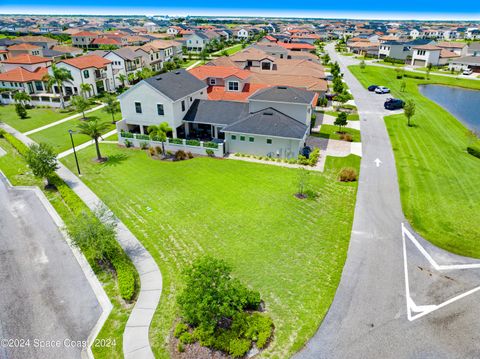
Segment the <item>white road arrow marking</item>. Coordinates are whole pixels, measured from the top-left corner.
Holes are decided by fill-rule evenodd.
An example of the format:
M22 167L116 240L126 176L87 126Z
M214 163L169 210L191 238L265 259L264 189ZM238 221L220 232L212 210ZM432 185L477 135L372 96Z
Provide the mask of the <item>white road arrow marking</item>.
M379 158L375 159L374 161L376 165L376 167L380 167L380 166L382 162Z

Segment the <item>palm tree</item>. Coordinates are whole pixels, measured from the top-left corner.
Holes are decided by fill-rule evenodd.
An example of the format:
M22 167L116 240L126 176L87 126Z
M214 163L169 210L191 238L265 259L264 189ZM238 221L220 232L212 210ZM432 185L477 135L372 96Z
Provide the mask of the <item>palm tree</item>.
M115 113L119 112L118 106L119 108L119 104L115 95L111 94L107 94L104 98L105 105L104 111L112 115L112 123L115 123L115 117L114 119Z
M77 126L79 133L84 134L88 136L94 140L96 148L97 156L97 161L100 162L105 161L102 157L100 152L98 139L102 134L104 132L109 128L109 124L106 122L100 122L95 118L84 121Z
M136 79L136 74L134 73L130 73L128 76L128 81L130 85L133 85Z
M31 98L29 94L23 91L19 91L14 94L13 98L15 102L21 104L23 107L29 100L30 102Z
M172 131L172 129L167 122L164 122L158 125L152 125L147 128L149 135L152 140L160 141L162 145L162 152L165 157L165 151L164 142L166 141L168 132Z
M119 73L118 78L122 85L122 87L125 87L125 82L127 79L126 75L124 74L120 74Z
M86 100L86 95L87 93L89 98L92 89L92 85L91 85L87 83L84 83L80 84L80 92Z
M65 106L62 87L64 82L69 81L73 81L73 78L71 74L67 69L63 68L59 68L55 65L50 66L52 70L52 74L46 74L43 79L43 80L47 82L47 86L50 90L54 85L58 86L61 103L61 107L65 109Z

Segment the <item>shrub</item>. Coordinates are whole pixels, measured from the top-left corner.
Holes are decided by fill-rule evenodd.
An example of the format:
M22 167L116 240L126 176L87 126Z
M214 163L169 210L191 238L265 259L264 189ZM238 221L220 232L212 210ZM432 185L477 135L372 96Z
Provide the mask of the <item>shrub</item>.
M249 340L245 339L233 339L230 343L230 347L229 352L234 358L238 358L242 357L247 353L251 346L251 342Z
M116 252L110 260L112 264L115 269L117 276L118 285L121 297L125 300L129 301L133 299L136 293L137 285L136 271L133 265L120 248L115 251Z
M467 152L472 155L478 158L480 158L480 145L472 145L467 147Z
M25 157L28 153L29 149L24 143L19 140L13 135L7 132L5 132L4 134L3 132L3 137L23 156Z
M149 143L145 141L141 141L143 142L140 142L140 148L143 150L145 150L149 148Z
M179 150L175 152L174 159L176 161L186 160L188 157L185 151L181 150Z
M127 139L124 141L124 145L128 148L132 147L133 146L133 142Z
M148 135L142 134L136 134L135 137L136 139L143 140L150 140L150 137Z
M150 156L154 156L156 153L155 148L151 147L150 146L149 151Z
M353 182L357 180L357 173L356 169L348 167L346 167L341 170L339 174L339 180L343 182Z
M185 350L184 345L180 342L178 342L177 346L177 350L181 353L183 353Z
M186 145L193 146L200 146L200 141L196 140L186 140Z
M5 130L0 128L0 138L3 138L5 133L7 132Z
M270 317L263 315L259 313L254 313L247 318L248 327L245 333L245 337L250 339L256 341L258 349L264 348L272 334L273 325L273 321Z
M195 342L195 338L194 337L191 333L187 332L184 332L179 338L180 342L184 344L191 344Z
M168 140L170 142L168 143L177 144L183 144L183 140L178 138L172 138Z
M126 138L134 138L134 134L129 132L127 132L123 130L121 130L120 135L121 137Z
M320 150L319 148L315 148L310 154L309 158L310 164L310 166L315 166L317 163L320 156Z
M214 157L214 155L215 155L213 150L209 149L206 149L206 154L210 157Z
M176 338L180 338L180 336L184 333L188 331L188 325L182 322L179 322L176 326L174 331L174 335Z
M162 148L160 146L156 146L155 149L155 150L158 155L162 154Z
M193 156L192 152L188 151L187 154L188 158L190 159L194 158L194 154Z
M353 136L351 134L347 133L344 133L340 135L340 139L345 141L352 142L353 142Z
M218 148L218 144L214 142L208 141L210 142L205 142L204 145L204 147L210 148L214 148L216 149Z
M25 106L22 104L19 103L15 104L15 109L17 114L19 118L23 119L27 118L27 112Z

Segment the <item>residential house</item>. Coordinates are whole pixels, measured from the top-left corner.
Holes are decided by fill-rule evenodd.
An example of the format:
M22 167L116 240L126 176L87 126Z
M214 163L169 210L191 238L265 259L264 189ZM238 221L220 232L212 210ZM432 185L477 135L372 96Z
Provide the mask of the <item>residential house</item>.
M143 68L143 57L141 53L135 51L129 47L125 47L119 49L107 51L97 50L90 53L92 55L96 55L102 57L111 61L112 70L115 81L115 87L122 85L122 81L119 78L120 75L124 75L126 77L133 73L135 73Z
M0 62L0 72L7 72L15 68L20 67L32 72L36 70L40 67L49 67L52 63L51 59L43 57L30 55L26 54L22 54L14 57L8 57L7 59Z
M63 92L67 95L74 95L80 93L80 85L84 83L90 84L92 88L92 92L87 95L94 96L106 91L111 92L120 85L115 82L112 66L112 61L96 55L86 55L78 57L59 61L56 65L57 67L67 69L71 74L74 80L68 82L63 85ZM58 93L58 88L55 88L55 93ZM48 72L52 72L50 68Z
M220 35L216 32L212 31L196 31L191 34L186 36L185 35L186 42L186 46L188 51L196 52L200 52L204 50L209 43L214 39L220 39Z
M32 36L28 35L30 36L23 36L15 38L15 42L28 43L32 45L40 46L44 49L50 49L54 46L58 45L58 41L54 39L44 36Z
M468 46L467 53L468 56L480 56L480 42L473 42Z
M466 43L460 42L439 42L435 45L441 48L452 52L458 55L459 56L467 56L468 52L468 47Z
M9 52L9 56L14 57L18 56L19 55L26 54L36 56L43 56L43 49L41 46L29 44L30 43L17 43L19 44L12 45L7 48L8 52Z
M79 48L73 46L63 45L59 45L52 47L52 50L57 51L62 53L66 56L68 57L72 57L79 56L83 54L83 50Z
M72 45L76 47L83 48L89 48L92 41L98 37L98 34L90 31L82 31L71 35L72 41Z
M436 45L422 45L413 47L413 54L411 62L411 66L421 66L426 67L430 64L434 66L442 66L447 64L451 59L456 58L461 56L456 53Z
M408 59L410 59L413 54L412 48L415 46L424 45L434 43L434 41L429 39L418 39L404 42L402 41L387 41L379 45L378 56L380 58L386 58L386 57L405 61Z
M476 56L457 57L450 60L448 66L449 66L449 70L459 71L463 71L469 69L478 74L480 73L480 54Z

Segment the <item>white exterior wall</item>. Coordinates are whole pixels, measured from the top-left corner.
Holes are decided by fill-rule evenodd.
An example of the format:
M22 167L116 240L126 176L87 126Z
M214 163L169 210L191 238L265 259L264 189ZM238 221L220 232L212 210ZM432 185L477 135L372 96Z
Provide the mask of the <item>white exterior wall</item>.
M240 29L237 33L237 37L243 39L248 39L249 37L249 33L248 31L244 29Z
M47 67L51 65L51 61L47 62L46 62L34 64L17 64L3 63L2 66L2 70L3 72L7 72L11 70L16 68L21 67L29 71L34 72L37 68L42 67Z
M176 137L176 128L182 125L183 118L195 99L207 99L207 92L206 88L196 92L185 98L185 112L181 108L181 99L174 102L144 82L140 82L119 97L122 116L125 120L126 124L144 126L157 125L166 121L173 130L173 136ZM157 104L163 104L164 110L164 115L158 115ZM136 113L135 102L141 102L142 113ZM189 100L192 96L192 101Z
M230 153L239 153L250 154L260 156L268 156L275 157L286 158L297 158L302 147L305 141L305 137L302 139L291 139L258 135L225 132L226 146L226 151ZM272 143L268 144L266 139L271 139ZM240 140L241 136L245 136L245 141ZM254 139L254 143L249 141L250 137ZM236 136L236 140L232 140L232 135Z
M414 49L411 65L415 64L415 60L421 60L425 61L425 66L426 68L430 62L433 66L439 65L440 51L441 50L431 51L418 49ZM425 51L425 54L419 54L419 51Z
M96 68L93 67L82 70L65 63L59 62L56 66L60 68L65 68L70 71L74 81L71 82L72 86L77 88L77 92L81 91L80 90L80 84L85 83L92 85L92 91L91 95L93 96L98 94L96 83L95 72ZM106 75L105 82L105 91L113 91L115 88L114 83L118 86L114 81L112 68L111 63L106 65L106 69L105 71ZM84 71L88 71L89 77L85 79ZM64 84L68 86L68 82ZM52 69L49 69L50 74Z
M311 115L311 105L288 103L272 102L255 100L249 99L249 109L250 113L256 112L270 107L291 117L309 126L310 125Z

